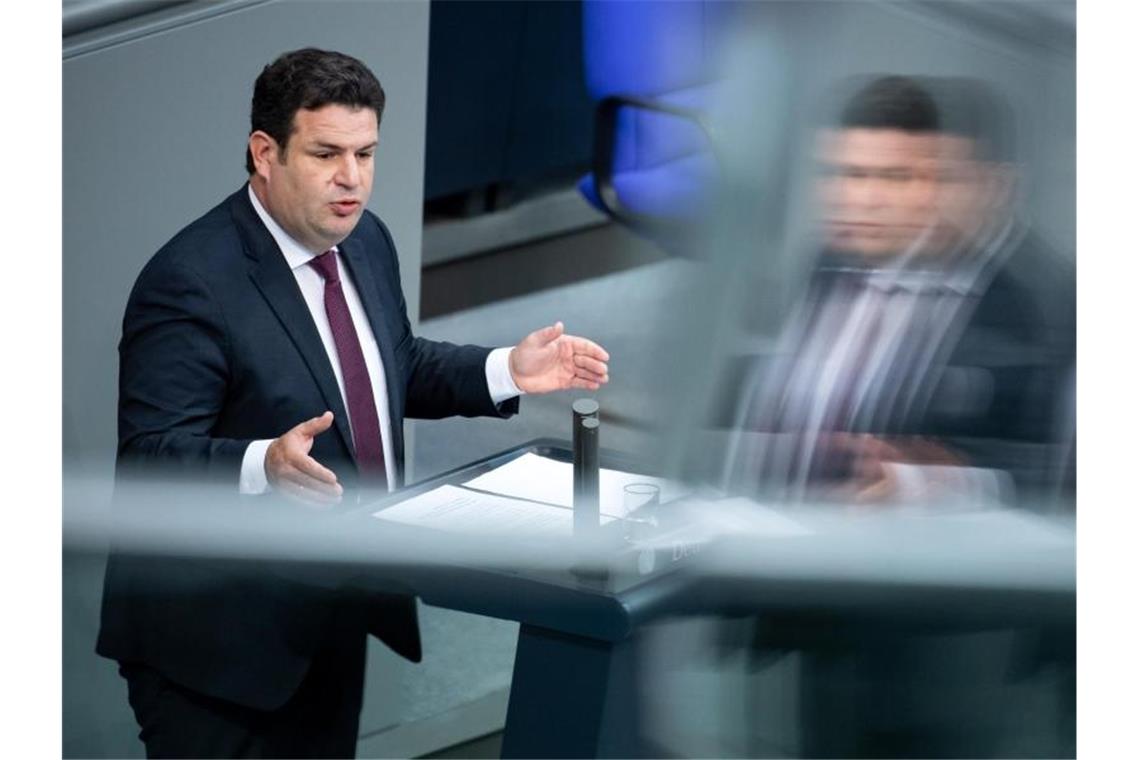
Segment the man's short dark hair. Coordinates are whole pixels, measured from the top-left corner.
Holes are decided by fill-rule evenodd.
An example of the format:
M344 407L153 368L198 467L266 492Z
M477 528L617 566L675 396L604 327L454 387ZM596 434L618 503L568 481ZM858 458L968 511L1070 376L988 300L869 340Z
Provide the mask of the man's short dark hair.
M385 103L385 93L376 76L360 61L343 53L306 48L285 53L265 67L255 82L251 108L250 134L260 130L272 137L280 147L282 162L289 137L294 129L294 116L299 109L313 110L330 104L373 109L379 125ZM246 169L250 175L255 171L252 155L247 146Z
M904 76L892 75L878 77L861 87L847 102L840 116L839 127L844 128L894 129L914 133L937 132L940 128L939 110L933 97L915 80Z

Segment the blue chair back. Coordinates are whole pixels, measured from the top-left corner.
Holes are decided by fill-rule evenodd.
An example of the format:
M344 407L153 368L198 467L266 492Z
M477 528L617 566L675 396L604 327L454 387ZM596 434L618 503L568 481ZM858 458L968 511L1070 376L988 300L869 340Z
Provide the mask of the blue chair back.
M664 220L687 220L700 213L703 201L716 169L709 138L699 121L677 115L677 109L698 115L707 111L717 91L717 66L721 52L719 45L731 25L736 3L711 0L583 0L583 34L585 77L589 95L603 106L607 100L634 98L642 105L624 104L615 112L610 129L596 132L595 153L605 151L609 160L610 184L628 215L618 213L599 191L597 170L581 180L578 187L591 203L624 221L623 216ZM611 146L596 144L603 131L613 141Z

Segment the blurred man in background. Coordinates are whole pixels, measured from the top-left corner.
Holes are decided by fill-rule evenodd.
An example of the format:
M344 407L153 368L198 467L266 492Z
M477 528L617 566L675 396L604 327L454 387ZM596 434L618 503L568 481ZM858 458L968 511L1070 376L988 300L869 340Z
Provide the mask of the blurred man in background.
M1035 509L1053 505L1058 483L1072 483L1071 473L1060 476L1073 399L1067 391L1075 359L1074 276L1014 214L1016 178L1011 125L1004 103L980 82L886 76L865 83L846 103L836 124L818 134L822 246L804 297L782 334L778 354L757 360L739 398L737 439L726 464L727 489L761 496L769 503L975 508L1005 500ZM1038 672L1046 661L1071 668L1072 640L1031 630L922 630L892 619L837 625L791 613L757 618L752 637L753 663L771 662L774 653L799 651L803 756L985 756L1027 746L1048 753L1063 743L1073 714L1061 714L1060 733L1035 744L1017 744L1035 730L1017 714L1014 678Z
M820 196L825 244L812 273L805 298L784 331L777 356L757 362L742 394L737 420L743 434L761 434L734 449L727 470L730 487L796 501L820 499L869 502L1026 497L1049 484L1066 399L1063 390L1074 359L1073 278L1013 214L1014 171L1007 125L998 102L979 83L960 80L927 83L893 75L869 82L848 101L836 126L819 134Z

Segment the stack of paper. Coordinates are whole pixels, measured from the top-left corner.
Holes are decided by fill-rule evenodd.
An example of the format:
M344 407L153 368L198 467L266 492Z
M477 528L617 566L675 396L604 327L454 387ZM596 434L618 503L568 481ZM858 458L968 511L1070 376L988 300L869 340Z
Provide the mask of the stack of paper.
M504 465L466 482L464 486L496 494L554 504L569 508L573 506L573 464L527 453ZM599 481L600 510L603 516L623 517L625 513L624 504L624 486L635 483L648 483L658 486L662 504L688 494L679 484L663 479L602 468L600 472Z
M526 534L548 536L571 536L573 531L573 468L571 464L527 453L502 466L468 481L461 486L444 485L374 513L377 518L433 529L476 534ZM602 468L599 479L601 524L624 516L624 486L634 483L649 483L659 486L662 503L684 496L686 492L677 484L662 479Z
M450 485L445 485L374 513L379 518L416 526L456 532L487 534L571 535L573 527L573 512L566 508L494 495Z

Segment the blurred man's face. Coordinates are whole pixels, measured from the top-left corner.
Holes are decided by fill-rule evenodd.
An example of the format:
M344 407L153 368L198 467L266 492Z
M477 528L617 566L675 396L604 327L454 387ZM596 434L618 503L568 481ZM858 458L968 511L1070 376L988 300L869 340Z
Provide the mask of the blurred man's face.
M820 138L819 155L824 174L821 191L824 218L829 244L834 250L870 257L888 256L902 252L937 220L938 191L936 177L940 146L938 135L931 133L911 133L893 129L852 128L827 131Z
M370 108L353 108L333 104L314 110L300 109L294 116L293 129L283 153L273 141L267 160L258 164L257 172L264 179L265 197L259 196L275 220L296 240L311 252L319 253L343 241L356 226L369 199L373 180L373 158L378 136L377 114Z

